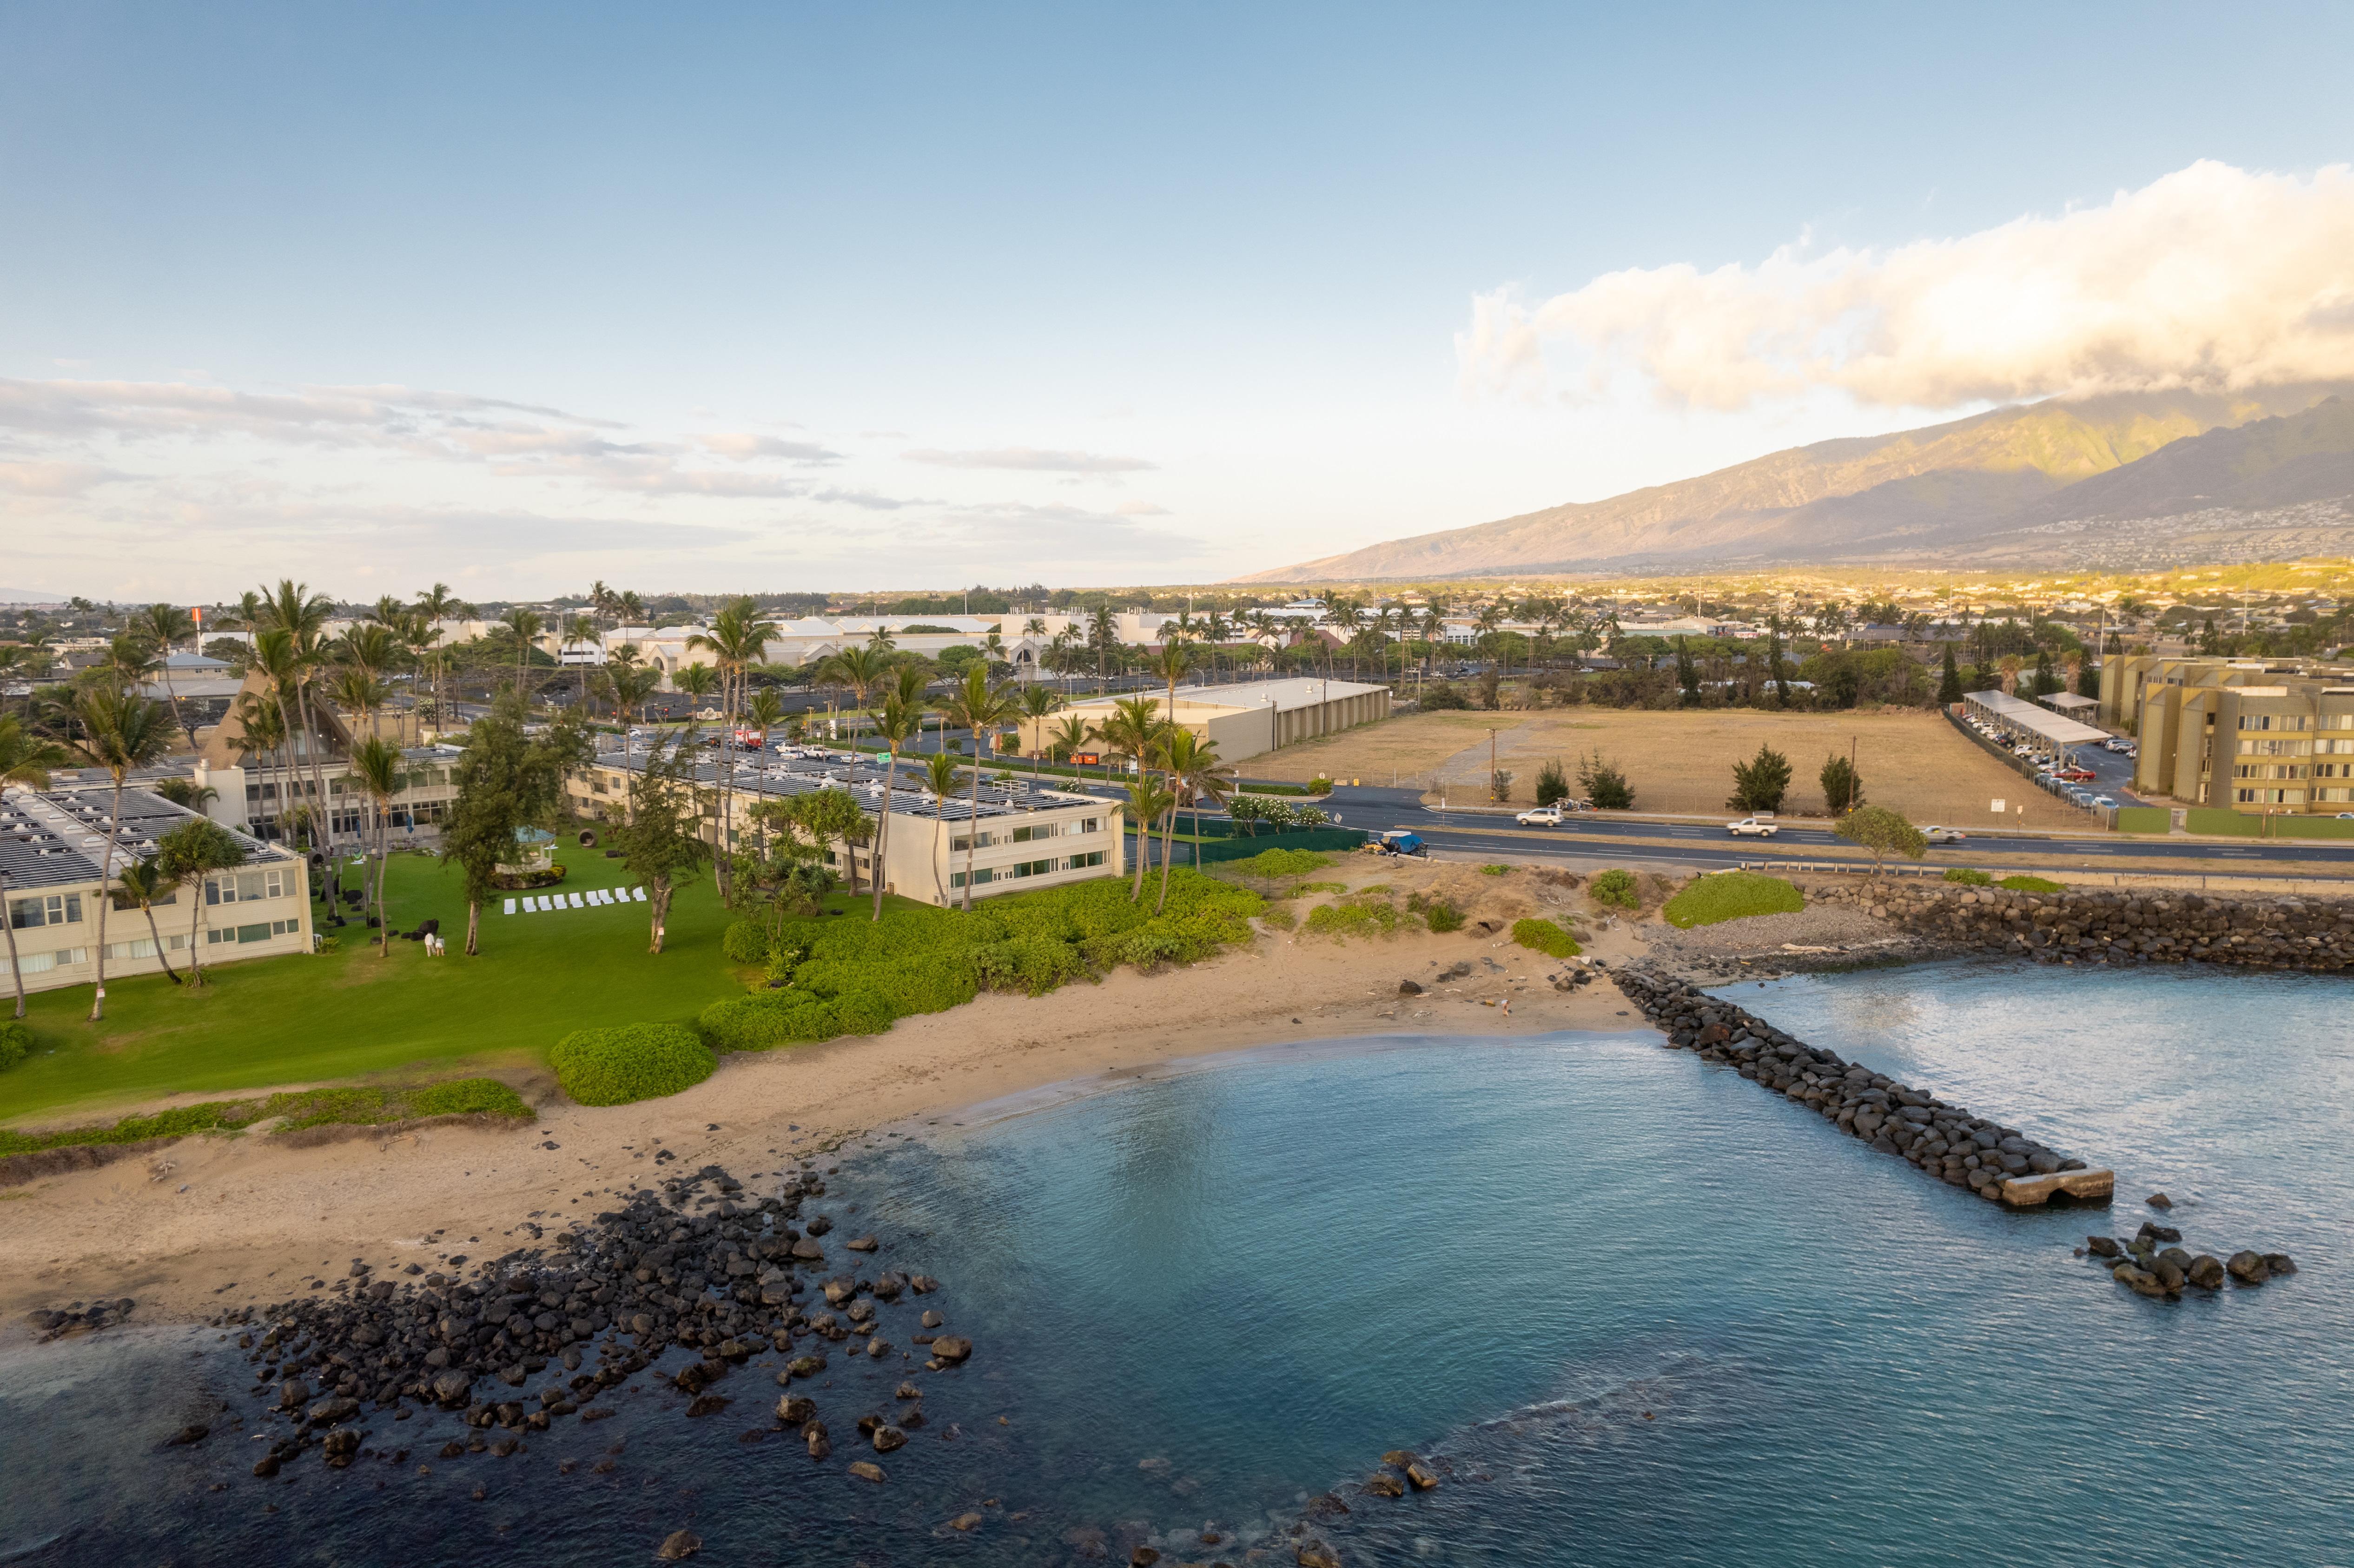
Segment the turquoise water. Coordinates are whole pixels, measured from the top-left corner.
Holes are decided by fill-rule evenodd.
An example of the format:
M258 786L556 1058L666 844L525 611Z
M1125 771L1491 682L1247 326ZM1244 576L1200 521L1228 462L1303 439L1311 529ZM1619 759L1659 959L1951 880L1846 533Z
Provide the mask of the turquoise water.
M2279 975L1957 966L1743 986L1741 1001L1800 1036L1941 1091L2121 1173L2117 1210L2010 1214L1871 1150L1729 1073L1631 1034L1500 1043L1415 1040L1275 1049L1006 1118L850 1151L833 1189L908 1262L941 1277L952 1327L977 1342L971 1365L928 1383L930 1424L869 1489L778 1442L739 1444L740 1423L682 1421L673 1393L622 1395L618 1420L546 1435L524 1457L323 1471L309 1458L265 1489L232 1440L160 1457L124 1439L197 1398L211 1336L159 1335L0 1364L0 1475L51 1474L54 1488L0 1499L0 1550L58 1536L22 1561L640 1562L671 1529L695 1529L710 1563L1087 1563L1149 1542L1178 1561L1292 1561L1287 1531L1310 1497L1336 1488L1352 1511L1314 1526L1350 1563L1942 1563L1965 1559L2127 1564L2188 1554L2224 1561L2344 1563L2354 1479L2354 1359L2346 1215L2354 1212L2354 1058L2344 984ZM2150 1303L2071 1254L2089 1229L2133 1229L2162 1185L2193 1248L2287 1250L2304 1272L2260 1290ZM1448 1471L1437 1491L1390 1502L1354 1490L1385 1448L1414 1447ZM818 1393L838 1436L902 1373ZM446 1417L399 1436L420 1449L445 1436Z

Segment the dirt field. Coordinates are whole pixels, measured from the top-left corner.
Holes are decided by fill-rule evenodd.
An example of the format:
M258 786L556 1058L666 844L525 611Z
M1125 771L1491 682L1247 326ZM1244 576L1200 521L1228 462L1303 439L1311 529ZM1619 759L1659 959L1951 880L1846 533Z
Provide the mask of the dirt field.
M1918 713L1776 713L1735 708L1688 713L1576 708L1532 713L1447 712L1407 715L1255 758L1244 768L1252 777L1305 780L1320 774L1370 785L1420 784L1461 803L1484 802L1492 726L1498 767L1513 773L1512 800L1531 802L1537 772L1546 759L1558 758L1575 784L1576 758L1594 749L1615 760L1629 778L1639 810L1702 814L1722 813L1732 789L1731 764L1768 743L1789 758L1794 775L1784 814L1819 814L1825 810L1817 778L1827 757L1854 747L1868 801L1900 810L1914 821L1983 830L1997 827L2084 828L2093 819L2044 793L1979 750L1940 716ZM1988 810L1996 798L2009 808L1999 821Z

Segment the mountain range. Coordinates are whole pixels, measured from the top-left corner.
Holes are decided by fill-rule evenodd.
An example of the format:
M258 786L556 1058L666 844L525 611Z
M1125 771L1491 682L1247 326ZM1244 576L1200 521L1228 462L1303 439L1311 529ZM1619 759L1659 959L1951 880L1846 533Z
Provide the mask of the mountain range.
M1692 479L1383 544L1236 579L1250 582L1443 578L1547 573L1678 573L1808 565L1955 565L2129 569L2347 552L2354 544L2354 386L2298 386L2227 397L2184 392L2110 395L2009 406L1940 425L1875 437L1839 439L1781 451Z

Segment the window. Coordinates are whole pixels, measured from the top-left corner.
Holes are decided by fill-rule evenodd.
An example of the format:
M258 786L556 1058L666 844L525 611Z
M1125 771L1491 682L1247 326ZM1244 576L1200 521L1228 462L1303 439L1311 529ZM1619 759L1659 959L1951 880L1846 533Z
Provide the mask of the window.
M977 886L990 884L996 879L997 873L991 868L983 867L976 870L971 876L971 884ZM952 888L960 888L967 885L966 874L961 871L950 873L949 885Z
M236 928L235 939L239 944L268 941L272 935L271 923L266 921L249 925L241 925Z
M74 948L37 953L19 954L18 971L24 975L47 972L58 967L78 965L88 961L88 948Z
M961 852L970 849L983 849L994 846L998 840L992 832L983 832L965 837L951 837L951 852Z
M1010 842L1019 843L1055 837L1059 831L1058 825L1052 823L1032 825L1013 829Z
M1080 870L1101 865L1105 863L1105 852L1097 851L1068 856L1065 863L1067 870Z
M82 919L81 895L78 894L36 895L9 901L8 910L10 927L20 929L79 923Z
M1087 818L1080 821L1076 831L1081 834L1091 834L1101 831L1101 820L1097 818Z
M1055 862L1050 859L1016 863L1002 870L1001 874L1011 877L1019 878L1049 874L1055 870Z
M133 911L138 908L137 899L120 889L114 889L110 892L111 906L116 912ZM174 905L176 901L176 890L151 901L157 907Z
M206 885L206 899L207 906L281 896L285 888L284 868L268 868L260 870L240 872L231 875L208 879Z
M157 949L153 938L139 938L132 941L107 944L104 952L109 960L120 960L156 957Z

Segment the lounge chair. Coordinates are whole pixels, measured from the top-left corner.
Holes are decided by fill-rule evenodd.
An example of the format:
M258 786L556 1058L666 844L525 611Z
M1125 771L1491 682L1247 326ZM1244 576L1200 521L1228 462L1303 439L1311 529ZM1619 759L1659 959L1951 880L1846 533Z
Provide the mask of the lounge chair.
M504 900L504 914L511 916L517 912L518 901L513 898Z
M576 892L567 895L571 907L578 908L583 906L583 901L581 895Z

